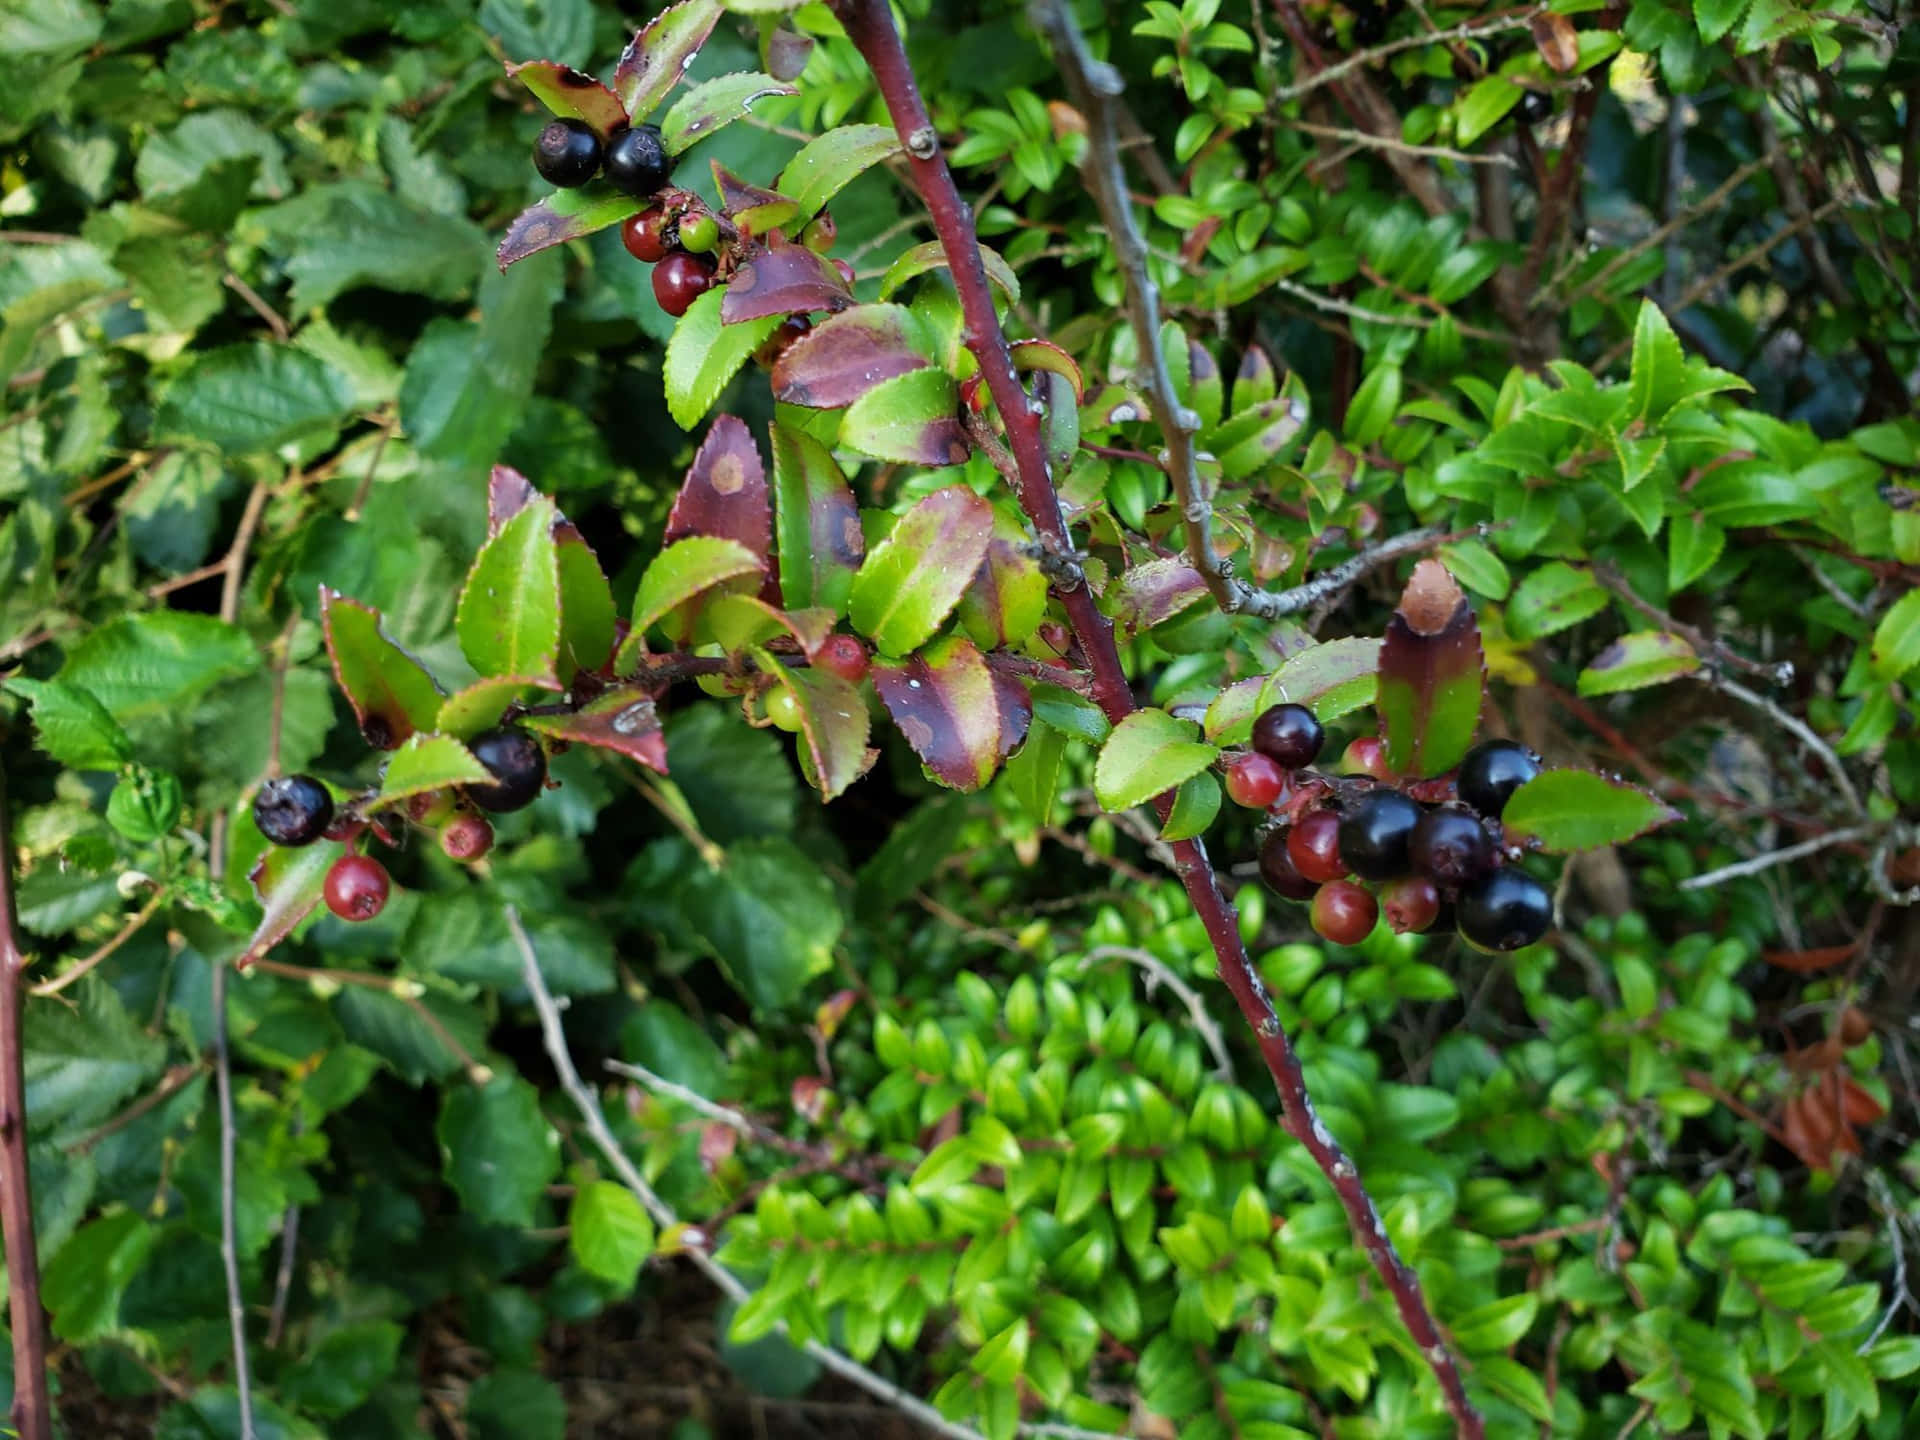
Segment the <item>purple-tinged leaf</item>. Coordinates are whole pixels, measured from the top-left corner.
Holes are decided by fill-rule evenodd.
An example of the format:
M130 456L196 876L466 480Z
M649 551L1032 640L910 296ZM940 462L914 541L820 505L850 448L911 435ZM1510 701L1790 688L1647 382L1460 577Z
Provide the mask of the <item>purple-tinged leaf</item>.
M824 445L804 431L774 423L769 428L772 449L779 572L782 595L789 606L820 606L836 613L844 610L856 574L866 553L857 505L842 471Z
M1011 747L1006 741L1016 731L1023 737L1031 713L1023 689L1016 682L1003 689L978 649L964 637L950 636L903 660L876 664L872 672L875 688L894 722L933 778L957 791L970 792L986 785Z
M756 657L762 671L773 676L795 700L801 727L803 768L809 782L819 790L824 801L832 801L870 768L878 752L868 747L871 723L868 707L857 686L825 669L799 669L782 666L763 650Z
M788 225L798 214L798 204L775 190L751 184L725 168L718 160L713 160L712 168L723 211L746 238L762 236L776 228Z
M1244 744L1250 739L1252 722L1259 712L1259 700L1268 677L1255 676L1235 682L1220 692L1208 706L1202 721L1204 738L1210 742L1222 746ZM1368 673L1372 674L1372 662L1368 661Z
M1252 714L1256 715L1270 705L1290 702L1310 706L1318 718L1327 723L1375 701L1382 641L1364 637L1349 637L1318 644L1291 657L1264 682Z
M254 961L266 955L321 903L325 878L333 863L348 851L346 844L322 839L300 848L270 847L261 856L247 876L263 909L263 917L235 965L244 972Z
M890 304L863 304L824 320L788 347L775 362L770 379L777 400L813 409L833 409L851 405L877 384L930 366L931 345L921 321L904 307Z
M767 96L790 96L798 93L794 87L765 74L743 72L716 77L693 87L679 98L660 123L663 142L669 155L676 156L700 140L749 114L755 101Z
M1701 665L1699 656L1682 637L1658 630L1632 633L1612 643L1578 675L1578 692L1585 697L1640 689L1696 673Z
M1273 363L1265 351L1258 346L1253 346L1243 353L1235 378L1231 396L1233 411L1237 414L1273 398L1278 390L1278 378Z
M603 141L612 133L629 125L627 111L613 91L594 77L565 64L548 60L535 60L506 66L507 75L520 80L555 116L580 120L589 126Z
M1440 562L1431 559L1420 561L1389 623L1379 657L1377 707L1382 720L1389 766L1396 775L1424 778L1452 769L1467 753L1478 725L1484 686L1483 654L1473 612L1460 588Z
M686 0L658 13L627 45L616 66L612 88L635 124L646 118L683 75L717 23L723 10L718 0Z
M963 464L971 454L971 442L958 414L958 391L951 377L943 371L930 369L896 377L870 389L846 411L839 434L843 444L870 456L898 463L939 467Z
M1189 380L1187 390L1187 404L1200 416L1202 431L1210 431L1220 423L1224 404L1224 382L1218 365L1212 353L1196 340L1187 337Z
M1204 580L1183 557L1155 558L1122 573L1114 590L1109 592L1113 599L1111 612L1117 624L1130 637L1154 628L1204 600L1208 594Z
M1214 746L1194 740L1194 726L1160 709L1137 709L1112 729L1096 761L1094 779L1095 794L1102 808L1112 814L1130 809L1177 787L1209 767L1218 755Z
M541 492L518 470L504 465L494 465L490 473L488 492L488 538L498 535L506 522L539 497Z
M830 260L805 247L774 237L766 247L756 249L736 269L725 290L721 308L721 322L729 325L752 319L845 309L853 303L851 293Z
M1009 350L1017 372L1047 371L1062 376L1071 381L1075 405L1084 400L1084 384L1080 367L1065 350L1051 342L1039 339L1023 339L1012 343Z
M870 552L852 584L849 601L852 623L889 655L903 655L927 641L952 612L987 553L993 535L994 515L990 504L965 486L948 486L925 497L896 523L891 533Z
M467 746L451 735L417 734L388 761L378 798L383 805L459 785L484 785L491 781L492 775Z
M879 284L879 298L884 300L909 280L935 269L947 267L945 252L938 241L927 241L904 252L889 265ZM1021 292L1017 276L1010 266L996 251L983 245L979 247L980 256L991 282L1000 289L1009 301L1017 301Z
M580 238L619 223L642 210L647 202L596 186L580 190L561 190L523 211L510 224L496 251L496 262L502 273L512 264L542 250Z
M801 218L810 218L860 173L899 151L898 139L891 126L862 124L836 128L812 140L793 156L778 179L777 189L799 201Z
M777 26L764 31L762 39L762 52L763 64L768 73L782 80L797 80L804 70L815 44L814 39L784 26Z
M695 535L733 539L750 551L766 569L771 555L771 515L769 494L762 459L749 429L737 416L717 416L692 463L669 514L663 536L664 544Z
M1082 403L1082 425L1085 430L1102 431L1120 425L1138 422L1149 418L1150 411L1137 393L1123 386L1109 384L1096 391Z
M834 629L838 619L836 612L815 606L785 611L755 596L737 593L722 593L709 598L702 610L703 627L729 655L762 645L777 636L790 636L810 659Z
M988 650L1021 645L1035 632L1046 613L1048 582L1030 548L1026 529L1017 516L1004 510L996 512L994 534L986 554L962 598L957 612L962 626L978 645Z
M663 775L668 772L667 751L654 696L642 687L628 686L607 692L575 712L562 715L528 715L519 723L550 738L620 753Z
M379 613L321 586L320 605L324 635L338 685L352 707L363 738L376 749L393 749L417 731L434 729L443 695L433 678L418 661L381 632Z
M436 730L463 739L469 739L498 725L508 707L516 701L531 701L544 694L558 693L562 688L555 677L506 676L478 680L447 697L440 709Z
M1507 841L1552 853L1561 854L1625 843L1679 817L1677 812L1656 797L1623 781L1576 768L1547 770L1516 790L1509 799L1501 817Z
M631 628L616 661L616 672L627 673L640 655L647 631L711 588L742 576L750 576L756 590L766 561L746 546L733 538L704 535L691 535L667 545L649 565L642 576L635 596Z
M454 625L464 655L482 677L557 677L561 633L559 563L553 531L559 515L551 501L540 496L515 515L481 548L462 590Z
M578 528L556 510L552 531L557 550L562 613L562 643L558 677L564 684L579 670L594 670L605 664L612 651L616 612L609 582L597 558ZM501 464L492 468L488 491L489 537L496 536L509 520L541 495L522 473Z

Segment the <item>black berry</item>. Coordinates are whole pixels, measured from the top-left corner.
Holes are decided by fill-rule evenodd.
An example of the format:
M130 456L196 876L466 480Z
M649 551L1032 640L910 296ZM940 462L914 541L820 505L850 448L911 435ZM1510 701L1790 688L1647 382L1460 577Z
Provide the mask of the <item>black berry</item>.
M1473 748L1461 764L1456 779L1457 793L1462 801L1486 818L1498 818L1515 790L1541 773L1540 759L1530 750L1510 740L1489 740Z
M1410 837L1421 816L1419 805L1395 789L1380 789L1370 792L1353 805L1341 819L1338 835L1339 854L1346 867L1367 880L1388 880L1408 871Z
M1537 942L1550 928L1553 916L1552 897L1544 885L1519 869L1504 866L1458 897L1456 915L1459 932L1471 942L1487 950L1509 951Z
M1414 830L1409 843L1409 859L1413 870L1450 889L1475 882L1492 868L1495 858L1493 840L1478 817L1460 809L1443 808L1424 813Z
M1275 829L1268 834L1262 844L1258 858L1259 873L1266 884L1283 898L1296 901L1311 900L1318 889L1318 883L1301 874L1289 851L1287 830Z
M540 133L534 147L535 166L542 177L550 183L563 188L577 187L592 179L601 166L603 149L600 139L589 126L577 119L564 118L551 121Z
M467 786L467 796L480 808L498 813L521 809L531 803L542 792L547 774L546 756L538 741L525 731L504 727L484 733L469 745L474 755L495 778L495 784Z
M1303 705L1287 703L1269 707L1254 720L1251 738L1251 748L1287 769L1296 771L1314 763L1324 745L1324 729L1312 711Z
M610 138L606 148L604 166L606 179L617 189L636 198L650 197L666 184L671 170L671 163L665 149L660 129L644 124L618 132Z
M1354 15L1352 33L1355 43L1362 46L1376 45L1384 38L1388 27L1388 16L1378 5L1359 5L1354 7Z
M1529 126L1536 124L1548 118L1553 112L1552 98L1543 91L1528 90L1518 102L1515 113L1520 123Z
M373 919L385 908L390 892L390 877L379 861L363 855L342 855L329 869L323 884L323 897L329 909L342 919L357 922Z
M270 778L262 785L253 802L253 817L262 834L275 845L290 847L304 846L321 837L333 819L334 806L330 791L313 777L302 774Z

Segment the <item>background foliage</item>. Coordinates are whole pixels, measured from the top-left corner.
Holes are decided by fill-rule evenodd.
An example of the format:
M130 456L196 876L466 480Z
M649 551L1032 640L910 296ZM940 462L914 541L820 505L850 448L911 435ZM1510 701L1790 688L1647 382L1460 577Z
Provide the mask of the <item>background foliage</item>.
M1228 486L1219 511L1251 577L1281 584L1421 522L1476 601L1502 725L1557 760L1628 772L1682 807L1682 825L1569 866L1560 934L1509 961L1411 937L1329 948L1239 872L1241 920L1334 1131L1355 1155L1500 1433L1899 1436L1920 1423L1920 1344L1905 1275L1915 1216L1912 911L1886 903L1895 823L1920 805L1911 687L1920 652L1915 205L1920 54L1905 11L1652 1L1527 15L1436 7L1435 26L1497 25L1451 46L1423 41L1420 12L1152 3L1080 16L1128 80L1152 269L1179 324L1175 369ZM972 796L935 786L896 736L869 777L822 810L778 737L689 689L666 718L670 780L575 750L477 873L418 843L396 859L396 901L370 925L319 919L234 988L241 1250L264 1435L554 1435L634 1379L581 1368L580 1336L621 1332L678 1283L672 1251L585 1147L538 1044L502 907L518 907L589 1078L612 1056L756 1118L747 1136L640 1082L611 1111L662 1194L758 1292L717 1322L724 1362L764 1395L804 1395L817 1377L773 1325L831 1342L996 1437L1025 1420L1189 1436L1445 1434L1437 1393L1315 1171L1274 1126L1272 1092L1215 986L1207 943L1134 816L1101 814L1071 705L1039 726L1058 784L1030 757ZM501 64L537 56L602 70L641 18L588 2L45 0L1 12L0 643L24 926L46 979L98 962L27 1012L29 1102L45 1286L70 1432L128 1417L171 1437L237 1434L220 1263L208 990L254 926L246 795L273 766L365 783L373 766L320 644L320 585L379 607L391 635L449 677L470 675L453 621L496 461L532 475L594 544L625 610L712 404L662 373L672 324L611 229L496 271L491 247L541 187L527 161L537 108ZM915 66L984 233L1020 281L1009 326L1057 342L1092 382L1066 490L1143 694L1197 704L1324 636L1379 633L1392 579L1278 626L1226 618L1141 572L1179 539L1151 431L1115 406L1138 366L1110 244L1074 169L1085 141L1019 5L905 5ZM808 135L885 116L829 12L807 5L789 23L818 40L798 89L693 149L679 180L712 196L709 160L769 185ZM878 166L832 201L863 300L928 232L903 176ZM875 462L856 481L870 513L901 512L944 484L996 485L980 456L951 471ZM1687 876L1846 823L1862 838L1794 865L1683 891ZM693 77L760 67L753 24L727 19ZM1428 154L1353 143L1354 113L1378 102ZM762 434L774 402L751 366L724 403ZM1299 95L1318 62L1385 40L1392 54ZM1227 814L1208 837L1223 866L1252 853L1252 822ZM725 1419L715 1376L665 1410ZM1838 753L1844 780L1777 719L1785 713Z

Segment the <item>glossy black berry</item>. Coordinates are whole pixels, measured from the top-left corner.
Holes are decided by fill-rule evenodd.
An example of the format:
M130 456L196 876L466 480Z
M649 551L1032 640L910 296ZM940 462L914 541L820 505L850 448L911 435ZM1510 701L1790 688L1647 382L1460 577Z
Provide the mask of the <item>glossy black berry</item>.
M1423 814L1412 833L1408 858L1415 871L1450 889L1475 882L1492 868L1495 858L1494 843L1479 817L1456 808L1441 808Z
M1360 5L1354 7L1354 16L1352 34L1354 42L1361 46L1376 46L1385 36L1388 26L1388 17L1384 10L1376 5Z
M1340 858L1352 872L1368 880L1387 880L1405 874L1409 867L1409 841L1421 815L1420 806L1397 790L1380 789L1370 792L1352 805L1341 819L1338 838Z
M1462 762L1456 777L1457 794L1462 801L1486 818L1499 818L1513 792L1542 772L1539 759L1531 750L1511 740L1489 740L1473 748Z
M1458 931L1471 942L1487 950L1510 951L1540 940L1550 928L1553 916L1553 899L1544 885L1516 867L1503 867L1460 895L1456 908Z
M1521 98L1516 107L1516 116L1521 124L1529 126L1537 124L1550 116L1553 111L1553 101L1549 95L1540 91L1528 90Z
M601 166L603 149L600 139L591 128L578 119L553 119L540 133L534 147L535 166L540 175L551 184L565 188L577 187L592 179Z
M331 794L321 782L306 774L270 778L262 785L253 802L253 817L262 834L275 845L290 847L304 846L321 837L333 819L334 806Z
M666 184L671 170L671 163L664 146L660 130L655 126L643 124L615 133L607 144L604 162L605 177L617 189L636 198L650 197Z
M1288 770L1298 770L1313 764L1324 745L1324 729L1312 711L1303 705L1286 703L1268 707L1254 721L1250 742L1253 749Z
M525 731L503 727L482 734L469 744L473 753L496 780L494 784L467 786L467 796L480 808L497 813L518 810L530 804L542 792L547 774L546 756L538 741Z
M1319 883L1302 875L1289 852L1287 830L1275 829L1268 834L1262 844L1258 859L1259 872L1264 882L1282 898L1297 901L1311 900L1319 888Z

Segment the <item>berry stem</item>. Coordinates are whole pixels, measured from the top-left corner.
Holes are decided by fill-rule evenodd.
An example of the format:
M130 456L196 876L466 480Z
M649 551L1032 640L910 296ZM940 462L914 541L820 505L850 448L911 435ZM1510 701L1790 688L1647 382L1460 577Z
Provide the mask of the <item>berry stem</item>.
M1042 446L1038 421L1018 383L979 252L973 220L946 164L886 0L838 0L833 7L876 79L948 261L967 324L966 343L976 356L1000 413L1017 468L1016 487L1023 511L1044 545L1061 558L1074 553ZM1317 1116L1295 1051L1239 936L1235 913L1222 893L1202 844L1187 839L1172 846L1177 872L1216 953L1220 975L1251 1028L1280 1097L1284 1129L1305 1147L1340 1198L1356 1238L1393 1296L1407 1328L1438 1379L1460 1436L1482 1440L1485 1424L1467 1397L1460 1372L1426 1305L1418 1278L1392 1247L1378 1210L1353 1164ZM1093 698L1116 725L1136 708L1110 625L1073 567L1055 587L1093 676ZM1164 820L1172 799L1164 795L1155 803Z

